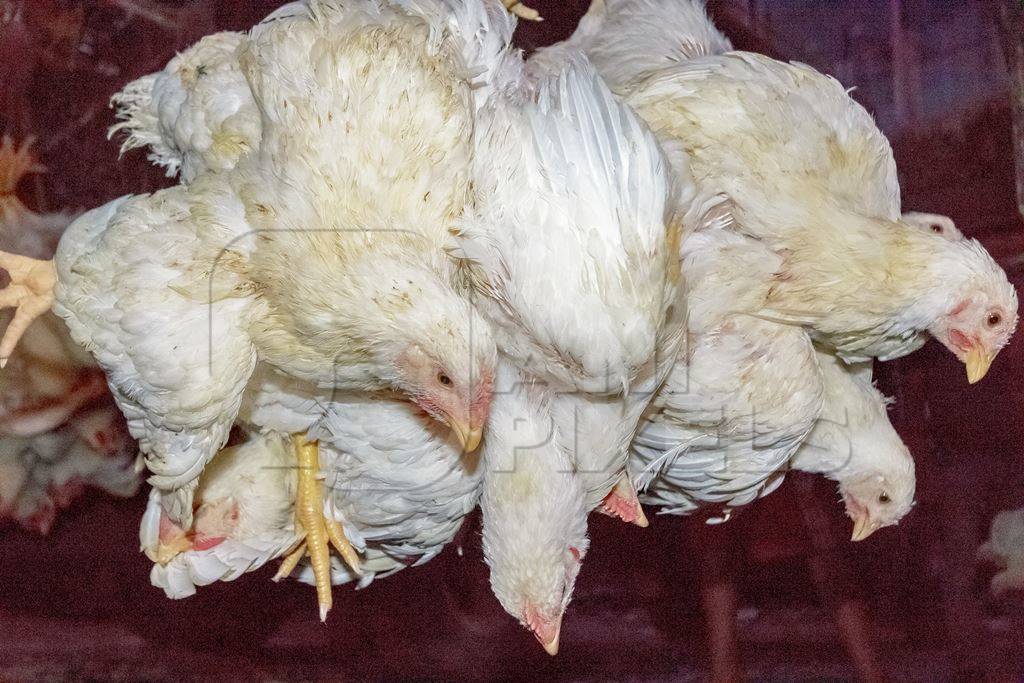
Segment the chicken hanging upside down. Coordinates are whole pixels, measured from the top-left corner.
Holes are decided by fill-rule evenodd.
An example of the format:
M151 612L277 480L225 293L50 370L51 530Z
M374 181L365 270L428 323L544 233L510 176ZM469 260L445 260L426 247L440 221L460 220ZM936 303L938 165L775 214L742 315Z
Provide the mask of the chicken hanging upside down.
M311 434L318 440L322 472L322 504L326 518L344 528L359 553L361 574L332 557L328 575L334 585L357 581L358 589L400 570L429 561L451 540L478 500L482 472L479 453L464 454L443 427L412 404L390 396L319 392L310 385L273 374L264 374L247 397L246 423L282 424L314 402L323 405L324 415ZM202 475L196 498L198 506L192 530L177 537L175 554L162 563L154 563L150 581L175 599L193 595L197 588L218 581L232 581L278 557L288 556L273 579L278 580L298 570L299 580L314 584L320 579L308 562L296 568L297 555L288 553L307 536L294 514L297 479L289 440L274 431L259 433L250 430L244 442L220 451ZM150 544L148 537L161 532L159 500L151 501L139 533L145 545Z
M454 223L469 196L469 162L475 102L486 95L489 75L510 41L512 20L497 2L392 4L383 0L360 0L343 4L315 1L288 5L240 40L239 63L261 115L259 148L240 156L233 168L203 170L187 184L144 196L123 197L81 216L66 231L53 263L2 253L0 264L11 273L11 285L0 296L0 304L17 310L0 344L0 360L7 358L30 321L52 306L67 322L74 338L96 356L147 460L169 538L193 528L194 491L206 463L224 446L257 361L321 388L348 391L395 391L447 426L465 451L478 447L489 410L496 350L486 322L473 310L448 249ZM296 509L312 511L302 522L312 538L322 614L330 605L325 538L347 548L337 528L324 521L316 476L320 469L316 443L300 438L293 442L299 464ZM162 557L158 536L150 556ZM312 421L292 432L304 435ZM393 73L408 75L398 85Z
M915 351L932 335L964 363L969 383L979 382L1016 328L1018 299L1004 272L977 240L952 240L917 227L918 216L901 219L898 179L890 145L869 114L839 82L805 65L784 63L755 53L734 51L709 20L702 2L695 0L597 0L571 40L582 46L614 90L649 124L662 142L680 144L688 154L690 170L703 190L728 195L732 214L744 235L757 239L784 259L765 301L744 313L807 329L817 344L833 349L844 361L889 360Z
M641 413L670 367L683 332L682 280L678 256L679 239L701 207L689 176L672 173L664 153L644 124L612 95L582 54L568 51L559 59L533 65L512 52L500 74L509 79L481 109L476 135L473 208L460 223L459 247L471 264L476 306L491 323L501 354L498 376L505 382L496 394L484 449L485 471L481 504L485 557L491 569L491 586L503 607L536 637L549 654L557 652L563 619L586 548L586 515L595 508L641 526L647 523L626 473L627 448Z

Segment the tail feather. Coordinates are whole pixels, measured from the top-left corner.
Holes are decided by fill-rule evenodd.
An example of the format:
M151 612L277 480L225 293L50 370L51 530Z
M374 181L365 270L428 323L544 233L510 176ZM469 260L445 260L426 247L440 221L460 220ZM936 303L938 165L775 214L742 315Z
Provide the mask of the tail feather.
M108 130L108 139L121 132L125 134L120 149L120 155L137 148L149 148L148 160L165 168L168 177L173 177L177 174L181 164L181 154L168 143L161 131L158 111L152 95L159 73L144 76L133 81L111 97L110 106L115 109L115 117L119 121Z
M732 50L732 44L714 25L707 13L704 0L594 0L585 20L571 39L582 43L588 55L612 88L620 92L627 91L637 82L669 66L705 55L721 54Z

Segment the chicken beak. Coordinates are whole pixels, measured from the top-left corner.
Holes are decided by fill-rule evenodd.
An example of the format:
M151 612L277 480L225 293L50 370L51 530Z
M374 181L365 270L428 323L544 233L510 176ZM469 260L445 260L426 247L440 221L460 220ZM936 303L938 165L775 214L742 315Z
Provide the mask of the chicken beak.
M482 437L482 427L474 427L456 420L451 420L450 425L463 449L463 452L468 453L473 452L480 444Z
M553 635L550 631L543 636L536 630L534 630L534 635L541 644L544 649L549 655L554 656L558 654L559 646L561 620L554 624Z
M994 358L994 354L990 353L980 345L975 345L969 350L964 358L968 381L971 384L977 383L986 375Z
M633 523L637 526L642 528L646 528L649 526L649 522L646 516L642 507L638 501L636 506L637 510L637 514L636 518Z
M556 632L554 638L550 641L546 643L541 643L547 653L552 656L558 655L559 645L559 640L560 630Z
M876 530L876 526L871 521L869 513L865 510L857 515L854 519L854 526L851 538L852 542L858 542L866 539Z
M534 635L550 656L558 655L559 642L562 614L552 619L540 616L537 609L531 606L526 608L522 622Z

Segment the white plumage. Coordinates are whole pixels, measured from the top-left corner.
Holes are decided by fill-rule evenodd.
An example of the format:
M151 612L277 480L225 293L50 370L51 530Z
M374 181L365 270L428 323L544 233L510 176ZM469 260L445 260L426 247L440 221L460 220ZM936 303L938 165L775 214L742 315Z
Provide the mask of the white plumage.
M485 466L481 501L483 548L490 571L492 589L505 610L532 632L551 655L557 653L562 616L570 600L578 571L588 548L586 492L569 455L556 444L556 427L550 416L550 391L546 386L516 369L509 361L499 362L495 396L483 449Z
M838 482L849 515L855 519L855 540L861 540L877 529L898 522L912 507L915 485L913 459L886 417L886 400L872 387L870 367L850 367L828 352L816 351L803 330L732 312L761 296L780 260L756 241L731 232L711 229L688 237L684 245L684 268L692 284L688 293L690 342L645 417L633 445L630 467L644 502L662 506L663 512L687 514L706 504L724 508L726 520L731 510L770 493L780 484L789 468L821 473Z
M542 484L493 493L494 478L484 479L484 533L494 589L503 605L551 651L557 644L558 627L573 584L566 580L566 547L576 547L579 565L586 512L613 494L605 509L632 521L643 517L630 485L626 501L615 499L613 490L624 478L628 445L640 414L667 371L681 336L684 311L680 305L678 243L696 191L685 175L676 179L654 137L627 108L617 103L582 55L567 54L564 61L525 66L512 54L498 73L507 80L481 114L473 161L475 197L472 213L463 220L459 245L471 264L477 305L493 325L498 345L524 382L544 384L543 397L504 404L503 410L524 410L523 420L548 434L535 468L521 475L553 488L571 485L555 464L563 460L575 468L573 487L581 487L585 498L561 510L535 492ZM488 470L516 444L507 424L492 421L486 447ZM512 526L515 519L530 519L520 530ZM508 579L529 574L530 581Z
M168 176L178 176L183 183L189 183L206 170L223 171L233 168L241 157L257 149L261 135L260 115L244 75L238 67L238 51L246 35L238 32L222 32L205 37L172 59L162 71L142 77L128 84L111 99L120 123L110 127L109 136L124 132L121 152L143 147L148 148L147 159L166 169Z
M824 389L824 398L821 414L813 429L793 457L791 465L794 469L822 474L837 483L848 514L854 522L853 541L862 540L880 528L896 524L913 508L916 485L914 462L909 451L889 421L887 413L888 401L872 384L872 369L870 363L848 366L831 353L819 351L817 355Z
M214 581L229 581L287 554L284 575L313 532L295 499L308 477L295 474L295 441L318 442L324 492L314 502L358 550L362 571L331 558L330 580L360 586L437 555L479 500L483 514L483 546L497 600L553 654L587 545L587 514L595 508L646 524L637 498L681 515L711 504L725 514L775 490L791 466L835 479L859 539L902 518L914 504L914 466L866 369L845 363L908 354L931 332L966 362L971 381L979 380L1016 325L1016 295L986 251L942 216L901 212L895 165L886 139L837 82L807 67L736 51L710 23L699 0L596 0L573 38L525 62L509 46L513 26L498 2L447 0L312 0L286 5L248 32L211 35L114 97L126 149L142 147L184 185L147 196L121 198L81 216L60 243L56 310L100 363L155 476L139 539L155 561L150 580L176 599ZM75 455L48 477L59 483L103 469ZM236 423L249 431L244 444L222 448ZM5 470L19 487L31 477L20 461ZM298 577L322 587L325 571L305 566ZM464 454L478 443L487 421L482 457ZM68 429L45 437L65 449Z
M148 196L124 197L84 214L68 227L55 257L58 273L56 312L66 320L74 340L93 353L107 375L111 389L154 475L150 483L165 491L182 491L182 496L166 502L170 513L189 523L191 516L191 488L204 465L223 444L234 421L243 390L256 362L256 350L247 331L259 305L253 288L237 268L249 257L252 244L242 205L218 177L198 179L190 189L179 186Z
M1000 569L991 580L990 586L994 595L1000 596L1009 591L1024 589L1024 508L1012 510L1004 510L997 514L991 523L989 539L979 548L978 553L980 559L997 565Z
M634 116L614 100L585 62L576 62L527 91L496 99L485 113L478 132L474 164L477 202L472 216L463 222L461 247L475 265L479 291L487 296L476 302L497 325L500 348L533 373L569 388L595 393L616 393L632 382L653 353L657 334L675 297L676 265L666 254L678 239L680 226L672 216L675 188L652 136Z
M319 439L324 452L326 499L325 512L343 524L346 533L361 554L363 575L359 586L367 586L374 577L385 577L403 568L428 562L453 538L467 515L476 507L482 474L481 452L465 453L450 433L408 402L371 396L335 397L312 435ZM353 580L350 570L334 560L334 583ZM309 571L302 574L308 581Z
M290 551L303 537L294 524L295 468L291 445L280 435L293 424L309 423L310 416L320 415L309 436L318 440L324 480L324 514L338 520L360 555L362 576L357 578L350 568L335 560L331 571L334 584L358 579L360 587L403 568L431 560L452 538L476 504L481 474L478 454L464 454L449 432L411 404L398 398L372 395L331 395L303 382L264 372L248 393L244 417L270 426L266 434L252 433L244 444L221 451L202 475L197 493L198 506L195 522L184 543L175 545L172 539L162 538L164 544L180 552L166 564L155 564L150 578L171 597L188 597L198 586L239 577ZM144 545L155 545L153 537L160 534L161 510L153 498L141 531ZM312 570L307 567L298 576L309 583L313 580Z
M684 270L689 286L689 343L645 418L633 446L631 472L649 502L665 505L668 511L687 513L706 503L722 505L727 512L773 490L782 480L790 459L817 420L823 397L822 379L809 337L770 307L779 290L787 287L792 249L780 243L773 220L784 226L790 217L774 205L789 178L824 177L819 191L838 207L849 206L866 214L895 219L899 203L895 169L885 140L862 111L843 92L840 97L811 97L800 89L818 77L810 68L785 66L758 56L736 53L734 62L717 56L732 48L707 19L702 3L675 3L629 0L607 3L596 1L571 39L542 56L549 58L573 46L584 48L606 77L651 122L664 140L681 142L692 157L693 173L705 191L729 195L728 212L684 243ZM853 160L845 165L821 158L830 137L850 143ZM752 230L743 222L752 205L760 211ZM714 78L728 71L737 82L725 88ZM807 121L796 127L786 120L796 108ZM800 140L786 140L789 131L799 131ZM766 162L777 169L770 173L762 170Z
M679 191L693 195L692 187L677 188L653 136L628 109L618 104L587 63L580 57L534 84L521 71L519 89L494 99L481 116L473 165L476 195L473 213L463 221L460 243L464 254L474 263L474 277L482 296L476 303L495 324L500 349L528 371L570 389L594 393L619 393L635 379L652 357L668 310L675 301L679 274L675 254L681 229L680 218L672 214Z
M625 466L625 450L641 411L664 376L681 335L684 312L679 301L678 245L683 227L703 207L686 175L673 176L663 153L643 124L615 99L579 54L567 56L560 70L550 63L533 77L510 65L505 73L521 79L519 89L494 100L483 115L474 158L477 198L474 214L464 222L460 246L474 266L478 306L494 324L499 347L522 369L551 384L550 404L562 447L570 454L585 481L591 506L597 505L619 481Z
M948 241L901 224L899 188L890 146L867 113L838 82L802 64L787 64L749 52L726 52L728 41L708 38L718 35L699 2L676 3L669 0L611 0L594 8L590 22L578 38L610 84L648 122L660 139L680 143L689 155L691 173L705 191L726 193L741 231L760 240L784 259L766 302L751 313L806 328L848 361L895 358L917 349L931 333L966 363L970 381L978 381L1016 327L1017 298L1001 269L975 240Z
M282 371L327 387L402 390L433 416L451 424L467 443L476 443L486 414L494 355L486 326L459 292L455 263L444 254L451 227L467 199L475 80L483 80L507 43L511 27L502 8L423 1L403 7L366 0L342 6L325 2L295 5L257 26L235 50L262 117L259 152L200 167L235 166L229 174L208 173L149 197L124 198L86 215L71 228L58 255L58 311L69 320L76 337L97 354L154 472L153 484L176 495L164 502L170 516L188 528L191 487L204 464L224 442L257 357ZM195 105L212 89L187 88L176 121L214 118ZM222 45L211 60L213 72L239 84ZM177 152L204 155L187 135ZM411 75L399 88L391 76L396 70Z
M162 511L159 490L153 488L140 530L143 547L163 546L176 552L172 557L162 557L153 566L150 574L151 584L162 588L170 598L188 597L195 593L196 587L219 581L230 581L289 551L299 538L294 524L293 505L296 481L293 454L287 439L279 435L253 436L242 444L221 450L203 471L196 493L196 510L190 535L167 525Z
M822 399L821 379L811 342L804 331L741 313L746 306L764 296L771 275L781 260L756 241L731 232L711 227L686 238L682 261L689 285L687 300L689 315L687 343L642 422L632 446L630 473L642 492L641 501L663 507L663 513L688 514L706 503L723 508L724 514L774 490L783 479L787 463L818 417Z
M520 174L529 173L535 189L543 189L544 195L537 198L531 211L545 211L544 204L553 201L559 204L555 217L548 219L554 228L565 229L556 222L564 213L575 219L571 227L592 230L585 239L588 249L606 251L589 255L592 260L582 263L582 279L595 281L609 276L622 280L607 287L603 282L581 282L581 287L590 287L589 301L596 301L595 311L606 315L605 330L614 336L624 329L627 343L639 336L637 349L627 347L626 360L615 359L616 366L642 365L644 355L651 354L652 334L659 335L657 342L668 343L656 320L663 310L650 311L652 298L666 297L664 269L673 269L672 260L660 255L660 248L666 241L665 214L670 203L666 199L673 189L652 139L639 123L612 100L606 90L600 92L592 73L568 83L585 90L577 102L564 93L565 111L558 112L559 123L546 132L540 130L530 163L519 165ZM307 401L297 403L263 384L259 390L251 390L243 409L243 418L248 422L288 431L300 431L314 405ZM602 414L600 426L614 430L615 462L608 473L596 473L603 479L594 489L603 491L590 497L599 502L622 470L626 446L637 418L608 422ZM603 391L610 380L612 391L621 391L623 383L636 379L652 383L650 368L628 368L627 377L605 378L606 358L602 357L591 363L589 380ZM500 29L506 19L494 17L495 7L485 4L453 3L462 25L493 23ZM478 50L473 63L506 48L507 36L495 28L477 33L478 41L467 43ZM571 105L579 106L596 101L598 122L592 123L583 133L573 130ZM522 199L508 192L508 183L503 181L495 187L504 193L495 205L503 211L519 212ZM507 120L527 127L531 120L519 110L519 93L497 101L508 103ZM585 339L591 320L573 321L568 331L577 337L573 353L589 347ZM520 77L518 58L509 56L503 64L505 70L499 88L512 88L507 79ZM533 122L541 124L557 104L545 100L530 112ZM552 300L538 287L525 293L530 307L542 301L550 307ZM143 135L152 122L137 114L137 110L124 113ZM581 154L580 140L586 140L590 130L596 131L591 149L584 145L582 158L560 159L561 153ZM546 331L564 345L566 327L556 320ZM531 216L519 217L518 240L525 239ZM566 235L569 254L579 250L581 236ZM624 241L632 241L624 255L629 262L614 262L615 272L608 272L608 263L620 259ZM492 88L476 87L474 97L480 103L492 94ZM550 257L543 264L534 264L523 276L543 272L543 267L556 262ZM593 456L608 459L609 442L596 441L602 450ZM486 182L498 182L502 172L487 168ZM493 215L477 216L491 230L496 227ZM602 202L600 207L588 207L577 199ZM636 399L631 410L637 415L644 402ZM480 243L463 240L467 253ZM621 126L628 136L622 141L615 136ZM584 540L586 527L582 515L578 520ZM612 245L604 246L611 230L615 232ZM638 302L645 304L639 315L633 312ZM424 7L437 7L437 3L410 3ZM559 185L572 177L572 187L564 188ZM181 71L179 65L169 65L167 72ZM625 216L623 226L616 224L615 216ZM553 249L565 253L564 241ZM477 178L482 178L479 165L473 170ZM529 128L519 127L518 134L526 135ZM675 276L667 292L675 292ZM653 305L664 309L665 303L655 301ZM564 523L557 517L547 523ZM602 223L587 224L595 217ZM515 280L516 287L529 281ZM478 79L486 87L489 78ZM543 248L543 243L535 240L535 247ZM634 145L638 151L624 153ZM615 120L603 121L609 113ZM514 566L521 566L523 560L515 560ZM156 130L157 134L166 136L165 130ZM642 276L627 271L631 267ZM488 237L502 232L495 230Z

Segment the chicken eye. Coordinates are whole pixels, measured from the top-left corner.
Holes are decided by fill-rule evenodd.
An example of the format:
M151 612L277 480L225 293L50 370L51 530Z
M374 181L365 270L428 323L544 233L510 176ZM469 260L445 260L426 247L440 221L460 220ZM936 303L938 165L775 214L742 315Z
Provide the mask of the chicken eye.
M942 234L943 230L942 226L934 223L930 225L930 229L935 233L938 234Z
M879 503L883 504L887 504L892 501L891 500L889 495L885 493L881 493L878 499Z
M452 382L451 378L447 375L443 373L439 373L437 376L437 381L442 385L447 386L451 386Z
M997 325L1001 322L1001 315L998 313L991 313L988 317L986 322L989 327L993 327Z

